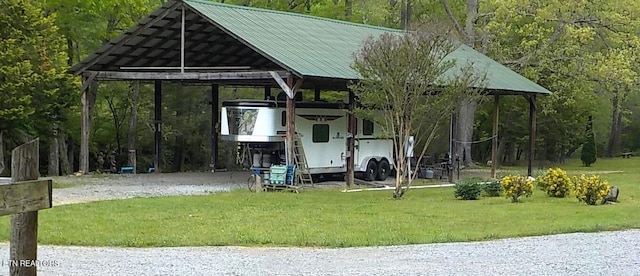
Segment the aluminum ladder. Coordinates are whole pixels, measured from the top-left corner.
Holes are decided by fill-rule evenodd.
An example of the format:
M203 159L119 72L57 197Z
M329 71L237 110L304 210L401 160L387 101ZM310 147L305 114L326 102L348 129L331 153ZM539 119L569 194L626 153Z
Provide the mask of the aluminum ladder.
M300 184L305 185L305 184L309 185L314 186L313 180L309 170L307 161L302 142L301 137L298 133L294 137L294 152L295 156L294 160L296 168L296 175L299 180Z

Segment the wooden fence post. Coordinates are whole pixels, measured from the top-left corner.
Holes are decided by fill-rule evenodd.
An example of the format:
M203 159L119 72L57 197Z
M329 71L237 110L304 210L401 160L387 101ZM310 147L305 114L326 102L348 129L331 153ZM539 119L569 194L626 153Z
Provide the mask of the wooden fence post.
M28 211L26 212L11 215L10 252L10 259L15 262L10 265L10 275L15 276L29 276L37 274L37 268L35 264L37 259L37 235L38 211ZM11 177L12 183L31 180L37 180L39 176L39 138L15 148L12 152Z

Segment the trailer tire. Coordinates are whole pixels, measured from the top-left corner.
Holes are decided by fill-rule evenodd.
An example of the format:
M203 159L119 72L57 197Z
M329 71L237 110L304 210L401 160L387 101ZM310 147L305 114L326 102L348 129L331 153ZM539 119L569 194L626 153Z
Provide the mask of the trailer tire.
M366 168L366 172L364 173L364 177L366 181L372 181L376 179L378 175L378 166L377 162L373 159L371 159L368 163Z
M385 159L384 159L380 161L378 165L378 173L376 176L376 180L382 181L386 180L390 173L390 171L391 171L389 162Z

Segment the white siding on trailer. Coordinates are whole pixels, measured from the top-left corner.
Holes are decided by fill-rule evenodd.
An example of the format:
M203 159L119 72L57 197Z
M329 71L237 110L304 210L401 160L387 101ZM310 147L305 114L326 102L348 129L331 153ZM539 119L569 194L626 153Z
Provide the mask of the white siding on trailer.
M341 110L301 108L297 109L296 124L296 131L301 134L303 144L308 164L310 168L333 168L342 171L346 170L345 165L344 154L346 154L346 116L345 112ZM329 138L327 142L313 142L313 125L329 125Z

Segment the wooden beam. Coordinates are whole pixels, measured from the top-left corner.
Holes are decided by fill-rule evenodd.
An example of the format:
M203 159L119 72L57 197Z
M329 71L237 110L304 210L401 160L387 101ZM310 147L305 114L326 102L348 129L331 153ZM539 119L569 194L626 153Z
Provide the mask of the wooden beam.
M156 80L154 87L154 173L161 173L161 156L162 150L161 146L162 136L162 81Z
M267 86L269 85L265 86L264 87L264 98L265 100L270 98L271 96L271 86Z
M228 72L187 72L183 73L177 72L127 72L105 71L92 71L97 73L96 78L103 80L197 80L202 81L225 80L244 80L267 79L273 79L273 73L282 79L282 76L286 77L291 74L285 72L263 71Z
M95 72L90 72L86 78L82 83L81 89L80 91L82 92L88 90L89 86L94 80L97 75L97 73Z
M218 145L219 125L220 123L219 118L220 114L219 109L219 85L214 83L211 87L211 143L210 166L211 172L215 171L218 159Z
M291 78L291 82L289 84L285 83L284 79L277 73L273 71L269 72L271 76L286 94L287 95L289 99L293 99L295 95L291 88L293 85L291 77L288 77L288 82Z
M31 275L35 276L37 272L37 266L33 265L28 265L35 263L37 259L37 237L38 211L28 210L29 211L11 215L10 248L10 259L19 262L10 266L10 275L15 276ZM36 139L17 147L12 151L11 178L13 183L38 179L39 175L39 139ZM45 193L49 200L42 200L44 206L51 205L50 201L51 197L51 187L48 183L45 189L32 192L35 193ZM29 196L30 191L26 191L22 190L21 196ZM31 206L30 209L43 206ZM7 193L4 197L7 198Z
M314 90L314 101L320 101L321 99L321 89L318 87L317 86Z
M356 119L353 113L355 106L355 96L354 92L350 90L348 98L349 98L349 112L347 115L348 122L347 127L347 135L346 139L347 145L346 170L346 183L349 187L353 185L355 180L354 175L355 140L356 132Z
M185 66L183 70L249 70L252 68L249 66L211 66L193 67ZM130 70L176 70L176 71L181 69L181 67L159 66L153 67L149 67L140 66L136 67L120 67L120 69L125 71Z
M94 58L90 61L86 63L81 67L76 70L75 69L75 73L82 73L88 68L92 66L104 57L110 55L114 51L121 46L125 45L125 44L162 19L177 8L185 5L179 1L177 1L168 7L154 18L145 23L141 25L137 25L137 27L134 31L130 32L126 32L116 39L117 42L110 42L112 45L103 52L99 54Z
M286 100L286 140L287 160L287 165L294 165L295 155L294 141L295 133L295 101L294 97L290 97L288 96ZM283 85L286 87L293 87L293 77L289 76L287 79L288 84ZM293 96L294 91L289 90Z
M499 106L499 95L495 93L494 97L493 116L493 121L492 144L492 155L491 176L494 180L496 177L496 171L498 163L497 149L498 147L498 128Z
M536 95L532 94L527 97L530 105L529 126L529 145L528 168L528 176L532 176L533 170L533 164L535 156L535 151L536 129Z
M90 129L90 115L90 103L89 96L90 90L89 86L95 77L96 74L89 74L89 77L83 77L82 83L81 98L81 139L80 143L79 164L79 170L83 173L89 173L89 151Z
M52 180L33 180L31 181L25 181L2 185L0 185L0 207L0 216L51 208L52 206Z

